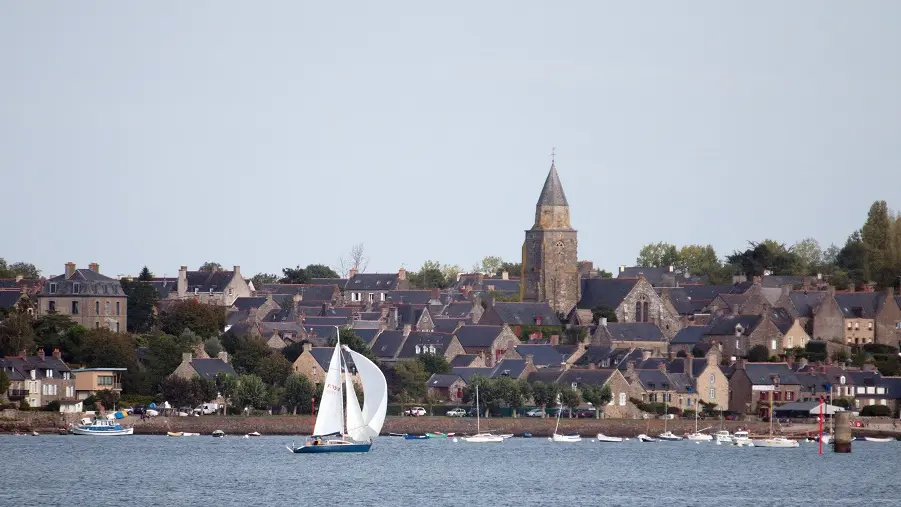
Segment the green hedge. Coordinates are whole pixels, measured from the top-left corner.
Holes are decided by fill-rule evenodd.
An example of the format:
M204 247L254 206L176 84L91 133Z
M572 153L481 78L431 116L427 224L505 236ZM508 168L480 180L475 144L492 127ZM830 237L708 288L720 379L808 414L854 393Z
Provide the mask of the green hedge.
M891 416L891 410L888 406L880 405L870 405L863 408L860 412L860 416L865 417L886 417Z

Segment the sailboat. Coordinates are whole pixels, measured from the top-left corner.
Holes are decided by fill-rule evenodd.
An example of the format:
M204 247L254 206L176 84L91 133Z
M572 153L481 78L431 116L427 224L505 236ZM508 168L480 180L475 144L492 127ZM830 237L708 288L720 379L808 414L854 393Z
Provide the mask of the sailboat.
M765 439L753 440L753 447L772 448L796 448L801 446L798 441L779 436L774 436L773 427L773 391L770 391L769 410L769 437Z
M387 383L384 375L377 365L364 356L343 345L343 351L351 356L357 369L362 384L364 395L364 403L362 409L357 398L348 368L342 385L341 377L342 367L342 348L339 337L331 358L320 405L312 436L302 447L288 447L293 453L366 452L371 449L373 437L378 436L384 423L387 409ZM343 412L346 399L346 414Z
M476 391L475 404L477 420L477 434L472 436L464 437L460 437L464 442L473 443L501 443L505 440L502 436L494 435L490 433L480 433L480 415L479 394L478 385L476 385Z
M580 442L581 440L580 435L564 435L558 434L559 424L560 418L562 411L562 404L557 411L557 418L554 432L552 436L549 440L553 442L561 442L565 443L574 442Z
M664 432L657 437L658 439L666 441L681 441L683 437L675 435L671 432L667 430L667 421L669 417L668 410L668 405L665 401L664 422Z
M699 432L698 427L698 414L696 410L695 415L695 432L688 435L687 439L691 441L712 441L713 437L712 435Z

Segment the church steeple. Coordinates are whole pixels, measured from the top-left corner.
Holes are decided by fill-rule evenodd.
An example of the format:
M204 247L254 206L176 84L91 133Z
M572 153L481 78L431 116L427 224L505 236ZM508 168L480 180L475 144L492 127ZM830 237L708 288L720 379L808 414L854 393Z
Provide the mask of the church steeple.
M537 204L539 206L569 206L554 163L553 162L545 182Z

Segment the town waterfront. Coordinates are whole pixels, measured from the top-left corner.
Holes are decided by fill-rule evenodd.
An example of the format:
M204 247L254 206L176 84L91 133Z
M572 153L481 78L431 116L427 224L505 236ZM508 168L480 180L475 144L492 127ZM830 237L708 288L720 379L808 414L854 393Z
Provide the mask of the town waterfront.
M479 446L445 439L413 441L387 437L378 438L369 454L295 455L285 449L293 437L228 438L174 438L143 436L113 439L97 439L62 436L27 437L0 435L0 448L6 457L15 457L15 466L6 466L5 485L0 490L0 505L94 506L147 505L209 506L354 505L510 505L711 506L858 505L889 504L899 501L892 478L901 442L882 444L855 442L852 454L817 453L817 444L802 444L800 449L772 450L680 442L644 444L632 440L619 444L601 444L591 440L573 444L552 444L543 438L513 438L501 444Z

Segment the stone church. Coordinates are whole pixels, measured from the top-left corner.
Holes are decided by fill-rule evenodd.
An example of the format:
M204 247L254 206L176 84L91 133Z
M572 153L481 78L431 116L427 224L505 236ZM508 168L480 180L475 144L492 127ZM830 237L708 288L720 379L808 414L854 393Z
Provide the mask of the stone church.
M521 297L522 301L547 302L558 313L568 314L576 305L580 298L580 278L577 267L577 231L571 227L569 206L553 162L536 206L535 222L531 229L525 231L525 238L522 255L522 270Z

